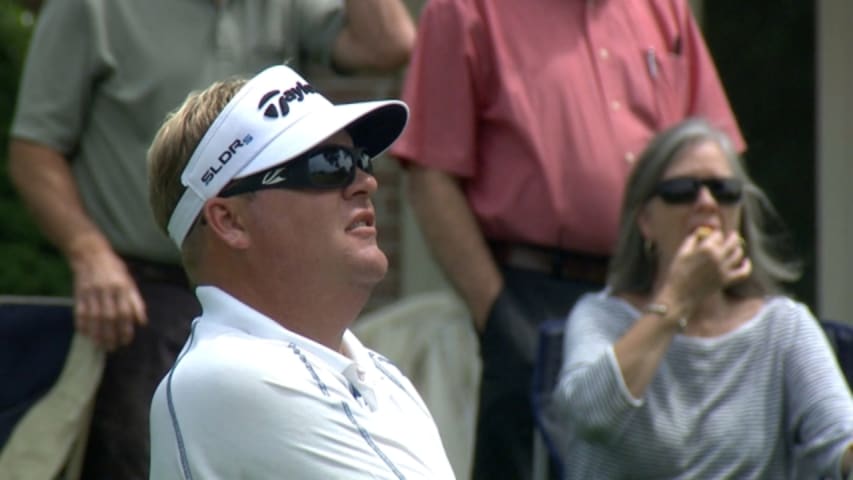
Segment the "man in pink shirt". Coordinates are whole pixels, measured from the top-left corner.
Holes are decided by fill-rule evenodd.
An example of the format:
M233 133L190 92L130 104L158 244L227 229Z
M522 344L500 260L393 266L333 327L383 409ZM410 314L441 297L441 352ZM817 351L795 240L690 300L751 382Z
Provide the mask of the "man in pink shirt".
M742 151L744 144L707 48L685 0L545 0L526 2L507 0L429 0L421 13L417 44L402 96L412 108L411 124L392 151L408 168L412 204L428 243L447 276L467 304L479 337L483 368L473 479L529 479L533 425L530 402L530 378L538 324L550 318L564 318L579 294L602 287L615 236L624 181L646 142L657 132L689 116L702 116L726 131Z

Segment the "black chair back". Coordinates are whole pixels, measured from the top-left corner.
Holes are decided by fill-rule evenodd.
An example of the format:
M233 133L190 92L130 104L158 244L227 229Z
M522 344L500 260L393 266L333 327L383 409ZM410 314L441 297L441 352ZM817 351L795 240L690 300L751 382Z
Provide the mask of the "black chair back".
M62 299L42 299L38 297L0 297L0 448L6 443L13 429L30 407L38 401L53 385L62 371L74 333L73 316L70 304Z
M824 319L820 321L826 335L836 354L840 366L850 387L853 388L853 325L837 321Z

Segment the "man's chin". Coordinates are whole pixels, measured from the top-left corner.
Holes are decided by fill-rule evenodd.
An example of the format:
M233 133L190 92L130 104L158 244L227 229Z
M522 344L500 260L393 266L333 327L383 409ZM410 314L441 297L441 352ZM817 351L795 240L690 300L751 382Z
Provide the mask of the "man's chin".
M387 273L389 265L388 259L382 251L377 248L372 252L361 259L360 272L359 279L368 286L372 287L379 283L384 278Z

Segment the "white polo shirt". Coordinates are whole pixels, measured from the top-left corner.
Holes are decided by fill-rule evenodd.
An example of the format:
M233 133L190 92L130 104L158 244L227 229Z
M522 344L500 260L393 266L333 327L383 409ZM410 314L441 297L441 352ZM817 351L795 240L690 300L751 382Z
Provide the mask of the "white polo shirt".
M205 313L194 321L192 332L178 360L156 390L151 407L151 479L260 479L275 478L308 479L451 479L455 478L431 415L410 381L384 357L364 347L350 331L344 333L343 345L348 357L288 330L215 287L205 286L196 291Z

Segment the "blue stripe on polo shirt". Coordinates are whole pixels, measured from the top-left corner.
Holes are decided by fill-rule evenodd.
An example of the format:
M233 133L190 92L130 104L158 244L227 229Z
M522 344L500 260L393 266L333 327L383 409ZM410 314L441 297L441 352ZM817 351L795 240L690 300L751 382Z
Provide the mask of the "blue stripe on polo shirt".
M405 477L387 456L381 450L372 438L372 437L357 421L349 405L344 400L341 404L347 416L368 444L386 464L399 480L405 480Z
M371 448L388 467L399 480L405 480L405 476L402 473L391 460L379 447L373 439L369 432L360 425L355 417L349 404L345 400L341 400L341 405L348 419L355 427L362 437ZM290 350L299 358L314 380L324 396L330 396L328 386L322 381L311 363L294 343L289 343ZM360 395L355 387L348 382L351 393L355 396L356 394ZM387 374L384 370L380 369L396 384L401 388L403 387L392 377Z
M320 389L324 396L330 396L327 385L319 378L319 376L316 371L296 344L291 342L288 346L301 361L308 371Z
M172 367L169 371L166 388L167 402L169 411L175 433L183 475L186 480L192 480L193 478L190 468L187 453L176 412L173 400L172 389L172 382L173 374L179 363L192 348L195 337L195 332L196 322L193 322L186 348L182 351Z

